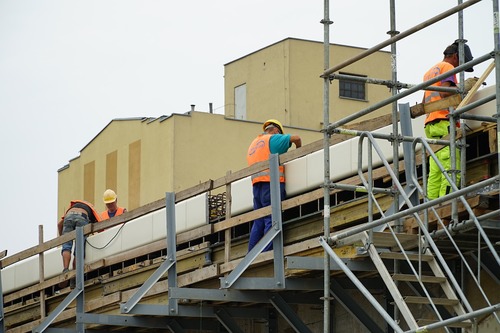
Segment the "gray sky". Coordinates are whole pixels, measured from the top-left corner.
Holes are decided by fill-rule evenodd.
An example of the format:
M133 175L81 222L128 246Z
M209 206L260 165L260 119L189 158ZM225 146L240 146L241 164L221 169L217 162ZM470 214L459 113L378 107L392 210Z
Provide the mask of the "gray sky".
M43 224L45 241L56 237L57 207L57 170L67 164L104 127L114 118L147 116L156 117L173 113L185 113L193 103L198 111L208 111L208 105L212 102L216 113L224 113L223 64L288 37L323 41L323 1L274 0L232 1L89 0L83 1L51 0L0 0L0 150L2 157L0 165L0 209L1 213L0 250L8 249L10 255L38 244L38 225ZM331 0L330 19L334 22L330 30L330 42L369 48L387 39L390 28L389 15L389 0L341 1ZM397 43L398 80L407 83L420 83L425 70L442 59L442 51L458 37L456 15ZM485 0L464 11L465 33L474 56L481 56L493 50L492 1ZM404 31L456 5L456 0L420 0L416 1L396 1L396 30ZM421 94L413 94L403 101L413 104L421 100ZM480 76L488 66L489 62L476 67L473 75ZM495 83L490 75L488 85Z

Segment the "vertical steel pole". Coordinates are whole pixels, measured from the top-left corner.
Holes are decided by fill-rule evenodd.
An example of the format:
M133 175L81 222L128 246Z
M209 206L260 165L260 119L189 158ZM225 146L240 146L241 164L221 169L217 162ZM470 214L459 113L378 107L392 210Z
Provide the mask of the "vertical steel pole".
M167 241L167 261L173 264L168 271L168 288L175 288L178 286L177 281L176 258L176 234L175 211L175 192L166 192L166 219L167 235L166 239ZM170 314L178 314L178 300L168 297L168 305Z
M41 288L39 297L40 303L40 315L41 319L45 318L46 313L45 300L45 290ZM39 271L40 283L44 283L44 265L45 267L44 258L44 252L40 252L39 255ZM43 235L43 225L39 225L39 245L43 244L44 240Z
M324 197L324 235L326 239L329 237L330 223L330 190L329 186L330 180L330 161L329 142L330 136L327 131L328 126L330 122L329 111L329 77L327 75L323 77L323 122L324 136L323 140L324 150L324 183L323 187ZM324 325L323 329L324 333L329 333L330 329L330 261L328 253L325 250L324 257L324 292L323 296L324 306ZM324 0L324 19L322 20L324 33L324 70L329 69L330 49L329 32L330 26L333 22L329 19L329 0Z
M496 112L497 126L497 149L498 165L500 168L500 98L499 100L500 94L500 39L499 31L500 27L499 16L499 0L493 0L493 13L494 35L494 45L495 65L496 87Z
M5 331L4 308L3 294L2 283L2 266L0 262L0 333L4 333Z
M83 229L83 227L76 227L76 245L75 243L76 250L76 288L80 291L76 299L76 318L83 318L85 311L85 301L83 289L84 289L84 259L85 239ZM85 323L77 319L76 324L76 333L85 333Z

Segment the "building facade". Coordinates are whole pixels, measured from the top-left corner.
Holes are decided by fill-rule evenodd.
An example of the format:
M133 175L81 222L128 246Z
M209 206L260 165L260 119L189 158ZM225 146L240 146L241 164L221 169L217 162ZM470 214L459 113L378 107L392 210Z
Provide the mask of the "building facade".
M226 64L224 77L225 87L225 115L229 118L245 120L264 121L271 115L275 118L281 120L284 125L319 130L323 128L323 79L319 76L324 72L323 63L324 43L290 38L283 40ZM391 92L386 86L367 84L362 82L343 80L332 80L330 88L330 122L336 121L389 97ZM376 52L367 58L350 65L338 74L342 74L391 80L391 55L387 52ZM340 63L366 50L356 47L331 44L330 49L330 67ZM389 105L365 116L361 121L391 112Z
M322 72L323 43L288 38L225 65L225 116L194 111L155 118L130 118L113 120L66 165L58 170L58 216L62 215L68 207L70 200L82 199L94 204L99 211L105 209L101 194L109 187L117 192L119 205L131 210L164 197L166 191L179 191L196 185L207 180L224 176L230 170L238 170L246 166L246 151L249 144L261 130L262 122L271 117L280 120L288 132L300 135L306 144L322 139L323 113L322 102L323 80L319 77ZM385 87L334 80L331 86L331 121L336 120L389 96L389 90ZM390 53L378 52L367 61L361 61L342 73L390 79ZM339 63L363 50L348 46L331 45L331 64ZM368 115L373 117L390 112L388 107Z

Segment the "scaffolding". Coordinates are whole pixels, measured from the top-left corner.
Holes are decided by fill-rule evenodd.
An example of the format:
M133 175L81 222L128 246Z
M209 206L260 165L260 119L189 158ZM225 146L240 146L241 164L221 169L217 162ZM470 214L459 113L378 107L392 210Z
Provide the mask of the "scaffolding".
M324 333L329 332L330 308L330 298L326 291L330 281L329 256L339 263L340 259L331 247L347 244L341 240L348 239L348 245L360 240L364 244L364 248L376 265L396 304L393 315L389 315L370 294L349 268L341 265L345 273L396 332L403 332L398 322L400 314L411 332L422 331L423 324L413 316L407 304L413 299L401 295L398 286L399 280L391 276L381 259L382 252L374 246L373 229L382 226L389 230L397 246L399 255L394 261L394 275L400 274L400 261L406 261L413 274L400 279L419 283L421 293L425 294L420 301L430 307L437 316L436 321L425 325L425 330L443 327L449 332L454 323L465 323L477 330L477 317L485 313L492 313L500 326L500 319L497 313L499 305L491 303L481 286L479 276L475 276L462 251L450 231L459 225L457 206L460 201L470 214L470 221L478 231L479 236L477 252L481 253L482 241L495 259L496 265L500 267L500 258L482 225L466 201L467 195L488 186L498 186L498 175L477 187L473 186L465 187L465 174L461 178L462 191L457 188L456 181L460 170L465 171L465 128L460 141L456 139L456 121L475 118L466 116L465 112L499 95L500 62L498 29L494 29L494 50L464 65L463 10L481 0L460 1L457 6L401 33L395 30L395 0L390 0L390 24L389 39L336 66L329 68L329 27L332 23L329 18L329 1L325 0L324 32L324 47L325 69L322 75L324 83L325 201L325 212L331 210L328 205L329 189L340 185L330 183L328 145L330 136L336 133L358 135L360 142L368 140L368 179L364 179L359 162L359 174L368 197L368 223L343 233L329 236L330 216L325 213L324 224L325 234L320 241L325 250L324 281L325 285L324 306ZM491 59L495 61L489 68L496 68L496 95L468 107L462 102L456 109L450 108L450 134L445 143L399 135L397 124L409 121L408 105L399 105L399 115L397 100L422 89L432 89L431 85L445 78L451 74L460 73L460 83L457 91L463 93L464 69ZM397 81L396 42L428 26L458 12L459 32L459 66L452 71L412 87ZM336 122L329 124L329 84L330 80L348 78L355 81L361 79L335 73L343 68L390 45L392 62L392 82L367 78L366 83L385 84L391 87L391 97ZM402 187L399 177L398 163L394 162L392 168L378 148L377 141L372 133L342 130L341 126L388 104L392 104L393 134L376 138L393 142L393 161L399 161L399 147L405 141L412 142L410 147L406 144L404 153L406 165L407 188ZM485 308L474 311L440 251L428 229L429 209L438 220L444 234L448 237L487 304ZM383 212L377 204L371 173L372 149L384 161L384 165L391 177L395 191L393 209L389 212ZM426 195L427 173L426 152L437 165L452 187L452 192L444 197L429 201ZM417 221L419 233L417 258L410 258L397 234L402 231L401 219L412 214ZM448 301L454 301L455 318L442 318L436 304L446 301L432 298L423 282L440 282ZM431 148L430 143L450 146L451 170L445 170ZM452 205L452 220L447 227L436 210L437 205L449 201ZM421 150L423 185L419 185L415 161L419 150ZM500 101L496 98L496 117L481 120L496 122L498 135L500 117ZM433 272L433 276L423 276L422 271L423 261L427 261ZM455 165L455 153L457 146L461 151L461 168ZM498 1L492 0L492 13L498 13ZM383 218L374 220L374 204ZM399 211L401 199L407 205L407 210ZM409 194L408 187L412 188L413 199ZM449 282L438 279L447 276ZM361 143L359 156L363 156ZM418 196L423 198L422 204L418 200ZM403 88L409 88L403 92L398 91ZM446 270L446 276L440 269ZM424 216L418 216L422 211Z
M487 231L487 226L498 222L499 209L477 216L468 200L470 195L499 188L499 174L465 187L463 174L461 187L456 186L457 166L452 164L452 170L445 170L437 158L432 145L449 146L453 155L456 148L461 149L461 171L465 172L466 138L465 131L457 141L457 129L453 120L449 139L431 140L413 136L411 132L411 113L408 104L398 104L398 100L420 90L441 90L430 85L453 73L460 73L469 66L494 59L496 82L500 82L500 50L498 30L494 32L495 50L463 64L463 24L460 12L482 0L459 1L457 6L401 33L395 29L395 0L390 0L390 24L389 39L330 69L329 0L324 0L324 70L322 74L324 94L323 141L324 182L320 195L323 205L323 232L319 239L308 240L308 246L314 243L323 253L321 260L287 254L285 260L283 233L283 207L279 192L279 156L271 155L270 160L250 167L248 172L257 172L269 167L271 176L271 207L263 208L259 215L271 214L275 226L238 263L229 263L230 229L221 227L226 236L223 243L226 271L210 273L219 278L217 288L201 288L183 287L178 282L178 241L176 237L175 202L184 198L189 194L167 193L162 206L166 207L167 249L161 255L161 264L125 302L119 304L120 315L89 313L85 309L83 250L85 242L83 228L77 228L76 239L78 257L76 271L76 288L35 327L31 332L85 332L87 323L95 325L92 332L99 332L100 327L136 328L140 331L164 329L173 332L184 332L192 323L191 318L204 318L215 319L220 325L209 329L218 332L243 332L234 318L260 318L268 322L268 332L277 332L275 321L269 311L250 304L271 304L295 332L312 332L289 304L308 301L308 293L322 293L323 329L325 333L332 331L332 299L337 300L356 317L367 330L379 333L391 331L409 333L443 329L447 332L455 332L459 329L477 331L478 318L491 315L500 326L499 305L492 302L481 284L481 272L492 266L498 271L500 264L500 257ZM396 42L449 16L459 13L460 65L446 74L416 85L398 82L396 60ZM373 84L383 84L391 87L391 97L336 122L330 123L330 85L332 80L347 78ZM358 155L358 174L361 184L332 182L330 172L332 138L338 135L359 136ZM366 223L331 232L332 194L335 190L366 194L367 218ZM392 47L392 80L352 77L335 72L388 46ZM390 103L392 107L392 134L378 134L372 131L346 129L341 127ZM426 196L427 157L434 160L452 187L452 193L429 201ZM496 98L496 117L475 117L465 113L500 96L498 83L494 95L450 110L452 120L471 119L496 123L496 138L500 138L500 101ZM342 272L383 319L388 327L382 328L352 299L332 276L332 272ZM226 193L210 196L209 216L211 223L231 219L228 200L231 196L230 182L246 175L227 175ZM357 275L357 271L369 270L377 273L394 305L391 312L378 301ZM140 303L166 273L168 282L168 302L164 304ZM76 302L75 329L50 327L71 302ZM273 268L273 277L246 277L245 273L251 265L260 260L267 260ZM485 305L478 308L473 306L463 290L464 274L468 274ZM373 177L373 158L379 158L391 184L387 187L378 186ZM322 278L302 276L291 279L285 275L285 261L289 269L321 271ZM345 260L334 250L347 246L356 251L355 257L368 258L371 263ZM477 230L477 241L463 249L459 235L470 230ZM460 263L461 276L457 278L445 255L451 251ZM379 146L381 139L392 143L392 164L384 155ZM216 188L215 181L210 181L187 193L193 195ZM425 308L424 314L433 314L433 318L417 318L413 310L415 303ZM403 220L411 217L416 233L404 234ZM0 274L0 333L5 331ZM450 203L450 221L444 221L441 211L445 203ZM384 209L378 194L391 197L392 201L388 209ZM273 253L262 254L263 249L272 242ZM247 303L247 308L216 305ZM463 92L463 73L459 85L454 91ZM282 291L303 291L300 295L279 293ZM498 13L498 0L493 0L493 13ZM399 164L402 145L405 164ZM437 226L435 231L430 231L431 220ZM491 277L500 284L498 276L490 272ZM473 267L467 256L475 260L477 267ZM443 244L450 248L446 254L442 251ZM500 153L497 147L497 159L500 166ZM367 171L362 167L367 158ZM403 183L400 168L404 170Z

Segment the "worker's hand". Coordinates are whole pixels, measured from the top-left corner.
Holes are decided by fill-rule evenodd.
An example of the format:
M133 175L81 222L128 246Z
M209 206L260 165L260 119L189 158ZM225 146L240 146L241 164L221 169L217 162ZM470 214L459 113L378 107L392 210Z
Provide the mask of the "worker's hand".
M473 78L469 78L464 81L464 93L465 93L469 92L472 88L477 82L480 79L477 77L471 77Z

